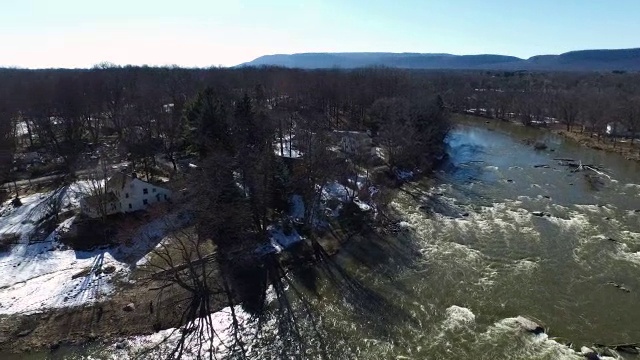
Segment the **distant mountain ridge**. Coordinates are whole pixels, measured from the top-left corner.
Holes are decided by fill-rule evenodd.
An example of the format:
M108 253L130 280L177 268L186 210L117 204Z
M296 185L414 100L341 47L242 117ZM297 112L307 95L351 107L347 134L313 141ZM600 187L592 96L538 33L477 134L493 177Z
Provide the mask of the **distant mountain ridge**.
M512 56L488 54L474 55L457 55L437 53L397 53L375 52L318 53L280 54L262 56L252 61L238 65L239 67L248 66L279 66L293 68L311 69L326 68L342 68L347 69L374 66L382 66L412 69L461 69L494 70L528 70L551 71L640 71L640 48L632 49L598 50L587 50L573 51L557 55L538 55L525 59Z

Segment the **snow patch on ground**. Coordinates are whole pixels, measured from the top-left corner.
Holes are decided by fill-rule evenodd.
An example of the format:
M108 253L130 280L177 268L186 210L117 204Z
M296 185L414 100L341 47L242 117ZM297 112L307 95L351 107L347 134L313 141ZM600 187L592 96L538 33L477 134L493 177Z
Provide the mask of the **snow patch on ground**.
M394 172L398 180L407 181L413 178L415 174L414 173L413 171L400 170L396 169Z
M354 203L363 211L370 211L373 207L365 202L360 200L357 196L357 191L340 183L336 180L325 185L322 192L322 199L325 201L333 199L337 200L343 203L350 201L352 198ZM375 194L378 190L374 188L370 189L370 193ZM364 180L361 184L363 188L365 185ZM338 209L333 209L336 216L335 211Z
M303 153L297 149L296 150L293 144L295 135L294 136L290 135L284 135L281 143L279 138L274 144L274 151L277 156L281 156L289 158L301 158L303 155Z
M304 239L293 227L287 235L284 230L280 227L270 226L268 230L270 237L270 245L274 248L276 252L280 252L290 247Z
M21 239L28 240L24 237L29 235L35 228L35 224L45 216L47 207L43 204L47 198L45 194L35 194L20 199L22 205L16 208L11 205L10 201L5 203L0 210L0 235L5 236L17 235Z
M59 203L62 210L68 210L76 208L79 206L80 199L89 193L90 185L88 181L80 181L63 188L45 193L37 193L20 198L21 206L15 207L11 204L12 200L9 200L0 206L0 236L4 236L19 235L21 242L26 242L35 229L37 224L41 221L45 219L51 210L51 205L54 201Z
M196 331L186 338L182 359L191 360L209 358L210 354L215 354L214 358L226 358L231 355L230 350L234 341L233 330L233 320L230 306L208 316L208 319L199 319L200 322L209 322L213 329L205 328L201 336L196 336ZM175 328L163 330L153 335L133 337L121 342L125 349L113 350L112 359L123 360L145 358L167 358L178 343L184 330ZM251 319L250 315L242 310L241 306L234 306L234 310L240 331L238 335L241 340L247 342L252 341L248 329Z
M73 218L63 224L43 242L32 244L21 244L14 247L11 251L0 258L0 271L3 275L0 279L0 314L23 314L36 313L47 309L77 306L102 300L113 292L113 283L114 277L127 272L125 265L115 260L109 252L103 250L90 252L78 252L71 250L57 250L56 233L67 225ZM115 271L109 275L102 272L108 266L112 266Z
M291 207L289 215L295 220L300 220L304 218L305 212L305 206L304 201L301 195L293 195L291 198Z
M355 190L352 189L343 185L337 181L327 183L322 190L322 194L323 200L336 199L342 202L348 201L351 197L355 197L356 194Z

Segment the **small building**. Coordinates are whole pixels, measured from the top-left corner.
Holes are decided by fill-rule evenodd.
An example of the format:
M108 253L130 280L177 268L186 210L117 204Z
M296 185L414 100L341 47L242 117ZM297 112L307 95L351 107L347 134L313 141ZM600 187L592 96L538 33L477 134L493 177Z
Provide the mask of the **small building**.
M373 142L371 136L367 132L355 131L340 131L336 130L333 133L338 143L339 149L345 153L350 154L369 154L373 146Z
M101 217L102 214L107 215L132 212L145 209L154 204L165 202L170 202L172 194L170 190L144 181L138 178L135 174L129 175L122 173L117 173L107 181L102 194L95 194L82 198L80 202L81 212L89 217L94 218Z
M622 123L618 122L611 122L606 125L606 133L608 136L621 137L636 137L640 136L640 132L635 132L627 126Z

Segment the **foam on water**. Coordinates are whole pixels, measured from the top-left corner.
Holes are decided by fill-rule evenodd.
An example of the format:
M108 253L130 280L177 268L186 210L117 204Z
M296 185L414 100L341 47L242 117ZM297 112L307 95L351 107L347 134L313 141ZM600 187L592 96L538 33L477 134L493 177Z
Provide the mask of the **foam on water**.
M445 312L446 317L442 324L443 331L454 331L459 330L463 328L468 328L474 325L475 321L475 315L470 309L454 305L446 309Z
M640 251L636 252L631 252L625 251L621 249L617 249L619 250L615 252L614 256L615 258L630 262L638 266L640 266Z
M636 251L635 249L638 249L638 242L640 242L640 234L628 231L624 231L620 233L622 234L620 241L616 241L614 250L611 253L611 255L614 259L626 261L640 267L640 251ZM633 244L634 251L631 249L628 244Z
M492 259L486 255L485 244L489 249L494 245L496 237L521 241L541 240L541 230L547 236L555 232L572 233L577 246L573 249L576 263L589 264L594 243L600 243L612 237L620 242L615 242L616 256L640 266L640 247L632 247L631 251L626 243L640 243L640 235L616 220L619 210L614 206L589 204L561 205L542 195L518 196L515 200L507 199L488 205L468 205L451 195L456 193L442 186L429 192L437 195L440 200L465 215L459 217L436 213L428 214L416 207L407 210L415 200L406 195L400 195L394 206L415 232L425 259L438 267L442 265L471 276L465 281L470 287L479 286L484 290L488 286L501 283L501 278L510 274L518 276L536 271L540 266L541 259L535 255L516 260ZM486 331L475 334L463 330L468 329L480 330L483 326L470 309L455 305L446 309L445 318L439 327L442 332L456 331L457 336L473 336L475 340L471 348L488 351L480 358L492 358L485 356L493 351L499 351L494 358L535 359L583 359L584 355L550 338L546 334L534 335L523 330L513 318L504 319L489 326ZM434 349L444 345L450 351L468 356L470 349L456 349L448 346L448 336L439 338L438 345L432 344ZM552 216L541 217L532 215L533 210L544 211ZM605 216L613 218L604 221ZM531 187L540 187L535 183Z
M537 268L538 266L538 261L536 261L528 259L522 259L514 262L514 267L516 271L525 272L529 272Z
M600 207L596 205L590 204L576 204L573 206L580 210L595 213L600 213L604 208L605 207Z
M516 317L502 319L488 327L486 331L478 336L478 341L482 343L494 343L497 341L504 341L509 338L514 343L512 351L511 358L516 359L556 359L560 360L565 359L584 359L584 357L570 348L551 339L545 334L534 335L524 330L521 326Z
M543 217L545 219L559 227L563 232L567 232L571 231L574 232L578 232L583 230L589 225L589 221L588 217L584 214L576 212L570 212L567 219L555 216Z
M640 242L640 232L635 232L627 230L621 230L620 233L623 239L626 240L636 242Z

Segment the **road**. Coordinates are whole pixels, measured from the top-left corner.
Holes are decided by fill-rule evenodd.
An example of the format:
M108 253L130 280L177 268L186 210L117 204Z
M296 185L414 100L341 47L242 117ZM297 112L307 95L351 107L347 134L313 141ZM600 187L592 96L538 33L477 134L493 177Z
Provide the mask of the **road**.
M16 185L19 187L25 187L29 186L46 184L54 182L56 180L64 178L68 174L55 174L57 175L52 175L29 179L16 181L14 186L14 182L3 183L0 187L0 189L11 189ZM82 170L76 171L76 177L80 178L85 177L90 174L96 171L95 169L86 169ZM116 164L110 165L110 169L118 169L128 165L128 161Z

